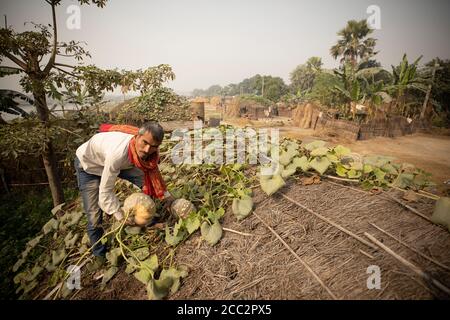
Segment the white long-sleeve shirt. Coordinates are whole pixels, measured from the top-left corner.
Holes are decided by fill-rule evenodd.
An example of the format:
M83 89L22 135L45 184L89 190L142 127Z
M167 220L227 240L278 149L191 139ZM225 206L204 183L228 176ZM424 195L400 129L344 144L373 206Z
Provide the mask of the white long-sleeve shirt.
M84 143L76 150L76 154L85 172L96 175L101 177L99 189L99 207L108 214L114 215L120 220L121 212L120 210L121 204L114 192L115 182L121 170L129 169L134 167L128 158L128 146L133 135L120 132L103 132L93 135L91 139ZM170 196L170 193L166 192L165 197Z

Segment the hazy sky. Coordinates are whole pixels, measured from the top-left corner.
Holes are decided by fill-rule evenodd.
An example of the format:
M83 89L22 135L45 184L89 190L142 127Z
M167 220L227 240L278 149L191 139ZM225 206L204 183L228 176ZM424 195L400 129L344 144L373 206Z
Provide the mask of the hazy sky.
M369 5L377 5L381 11L381 29L374 32L373 36L378 39L377 48L380 52L376 57L385 68L398 63L405 51L411 59L424 55L422 62L426 62L436 56L450 59L450 1L427 0L334 0L293 1L287 0L258 0L110 0L104 9L93 6L81 6L81 29L70 30L65 25L70 14L66 13L67 7L78 1L64 0L57 10L60 41L85 40L92 57L89 62L103 68L138 69L165 63L170 64L176 74L176 80L167 84L178 92L186 93L196 88L206 88L213 84L225 85L238 82L257 73L282 77L287 83L290 71L311 56L321 56L326 68L336 67L337 63L329 54L329 49L337 40L337 32L351 19L367 19L370 14L366 12ZM24 22L51 23L51 11L49 5L43 0L0 0L0 15L7 15L8 23L18 31L25 31ZM17 77L0 78L0 88L18 89Z

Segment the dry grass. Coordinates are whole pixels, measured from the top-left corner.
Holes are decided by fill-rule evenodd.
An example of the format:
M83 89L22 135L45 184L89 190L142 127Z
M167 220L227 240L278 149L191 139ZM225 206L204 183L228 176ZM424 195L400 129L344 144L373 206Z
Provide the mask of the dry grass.
M171 298L178 299L331 299L327 293L276 238L253 215L239 223L229 214L225 220L224 226L254 235L247 237L228 232L218 245L212 248L194 238L184 245L177 254L177 263L187 265L191 271L180 291ZM442 294L424 283L409 270L381 250L375 251L277 195L269 198L258 192L255 197L257 214L274 229L319 276L335 295L343 299L423 299L442 298ZM416 254L369 225L374 223L422 252L431 256L445 265L450 265L450 235L445 230L418 217L396 204L379 196L373 196L322 181L319 185L301 186L295 183L283 189L282 192L362 237L365 231L373 234L396 252L422 268L450 287L450 273ZM378 265L381 269L381 290L368 290L366 284L368 276L367 267L371 265ZM421 211L430 214L434 200L422 199L420 203L415 204Z
M169 299L330 299L331 297L271 232L253 214L239 223L228 210L223 221L224 227L252 235L247 236L225 231L222 239L214 248L207 245L197 233L177 249L174 263L189 267L189 274L176 294ZM422 299L447 298L440 291L423 281L410 270L382 250L374 250L286 200L280 195L268 197L257 188L254 193L255 211L313 270L339 299ZM303 186L295 179L280 191L289 197L347 229L361 237L367 232L373 235L398 254L410 261L444 284L450 287L450 272L427 260L370 225L375 224L414 248L445 265L450 266L450 235L446 230L415 215L395 202L380 195L374 195L331 182L323 181L319 184ZM146 299L145 287L133 277L120 272L108 285L104 291L98 291L98 285L91 281L82 284L85 289L75 298L80 299ZM381 268L381 290L369 290L366 285L368 277L367 269L372 264ZM428 216L431 214L435 201L427 198L421 198L418 202L408 204ZM399 199L402 194L391 191Z

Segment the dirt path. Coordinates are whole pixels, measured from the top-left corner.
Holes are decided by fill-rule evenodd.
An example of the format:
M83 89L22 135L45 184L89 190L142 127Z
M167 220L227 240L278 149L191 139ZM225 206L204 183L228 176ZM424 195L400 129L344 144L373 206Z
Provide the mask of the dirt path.
M437 136L426 134L414 134L401 137L391 138L378 137L374 139L362 141L356 141L347 145L353 150L363 155L372 154L382 154L392 156L403 162L408 162L431 173L436 183L441 183L450 179L450 137L446 136Z
M450 185L443 182L450 180L450 136L435 135L418 133L394 138L380 137L368 140L353 141L336 137L331 137L323 136L310 129L299 129L281 128L281 134L287 136L300 139L307 141L318 139L324 140L333 145L340 144L350 148L354 152L364 155L381 155L393 157L399 162L407 162L432 174L432 179L436 184L436 193L443 194L449 193Z

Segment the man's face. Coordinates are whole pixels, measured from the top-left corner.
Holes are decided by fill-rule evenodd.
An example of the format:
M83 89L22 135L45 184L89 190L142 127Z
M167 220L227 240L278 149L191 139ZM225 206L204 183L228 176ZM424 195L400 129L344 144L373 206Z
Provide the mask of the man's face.
M161 143L155 140L154 140L152 135L150 132L146 132L142 135L138 135L136 139L136 147L139 158L144 161L147 161L154 152L156 152L160 144Z

